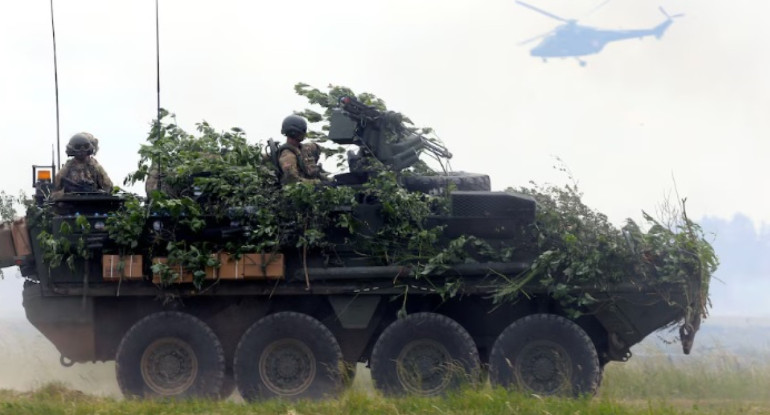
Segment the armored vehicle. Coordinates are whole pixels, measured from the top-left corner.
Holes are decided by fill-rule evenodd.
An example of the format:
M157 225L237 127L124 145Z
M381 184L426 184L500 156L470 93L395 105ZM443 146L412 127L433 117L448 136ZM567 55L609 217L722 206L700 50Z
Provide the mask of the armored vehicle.
M175 282L162 284L156 264L175 265L144 248L141 240L132 255L117 255L104 223L125 202L121 196L87 193L67 194L53 201L42 196L37 201L54 213L46 218L27 216L26 225L14 227L16 248L0 253L0 265L18 265L26 280L22 302L29 321L59 349L62 364L115 360L117 381L126 397L225 397L237 389L246 400L318 398L333 396L345 388L358 362L368 363L375 386L385 394L437 395L466 383L485 382L545 394L578 395L596 392L606 363L629 359L631 347L659 328L682 322L682 343L688 353L700 318L686 311L692 308L691 289L682 282L666 283L666 294L629 276L628 281L607 288L599 286L568 287L586 294L595 301L577 306L579 313L570 312L548 287L534 280L524 285L517 301L496 302L493 298L499 287L530 269L539 254L527 231L536 221L537 202L525 194L491 191L489 177L481 174L405 175L401 185L410 192L448 193L448 208L428 217L429 225L442 227L442 239L471 235L493 246L516 247L506 261L468 261L453 263L423 279L411 265L378 263L357 255L356 248L342 238L335 245L335 262L312 252L286 248L270 254L219 255L219 267L207 271L208 284L198 286L180 264ZM389 116L348 97L332 115L329 136L336 143L358 145L362 151L349 154L351 171L337 177L334 186L361 186L369 180L367 169L357 167L361 158L372 157L399 171L414 164L420 151L447 152L414 132L403 131L396 141L387 138L377 122ZM84 255L58 267L52 267L40 234L55 233L66 227L72 231L66 236ZM237 221L208 221L200 233L189 237L214 241L242 231ZM381 218L378 200L362 201L351 213L375 231ZM145 225L149 233L167 226L168 218L152 216ZM449 282L460 282L452 296L440 289ZM51 181L44 178L35 184L41 190Z

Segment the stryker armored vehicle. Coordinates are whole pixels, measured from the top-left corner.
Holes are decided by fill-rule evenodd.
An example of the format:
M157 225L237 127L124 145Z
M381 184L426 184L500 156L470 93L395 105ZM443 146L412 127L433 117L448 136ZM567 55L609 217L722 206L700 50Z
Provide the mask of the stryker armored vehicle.
M700 318L684 311L694 306L685 284L669 283L665 296L632 278L608 289L597 286L569 287L589 294L595 301L578 307L580 313L570 313L545 285L533 281L523 286L518 301L496 302L492 298L501 285L528 271L539 254L527 231L536 221L537 203L525 194L490 191L489 176L473 174L404 175L401 185L412 192L448 193L449 207L429 217L427 226L442 226L442 237L474 236L493 246L515 247L514 254L504 262L467 261L450 265L428 278L419 278L412 267L399 264L382 265L360 255L344 238L335 239L335 260L296 249L281 249L278 254L254 254L222 259L204 287L196 286L180 265L177 282L162 285L153 265L167 261L145 250L141 240L132 256L119 257L104 223L123 203L121 196L75 192L52 200L39 192L37 202L55 212L47 221L27 216L26 226L15 227L16 250L0 252L0 266L18 265L26 280L22 300L28 320L58 348L62 364L115 360L118 385L127 397L226 397L236 388L246 400L332 397L346 387L357 363L368 363L376 388L387 394L437 395L465 383L490 381L494 385L519 388L539 394L582 395L597 391L605 364L629 359L631 347L658 329L682 322L682 344L688 353ZM377 121L389 116L347 97L331 117L329 138L340 144L359 145L361 152L349 154L351 171L335 178L335 186L360 186L368 180L366 168L357 168L361 158L373 157L398 172L414 164L421 150L445 154L446 150L409 131L397 140L388 139ZM68 237L87 254L68 265L49 267L40 235L66 226L72 230ZM188 237L214 241L242 231L237 221L208 222L202 233ZM380 218L378 200L364 201L352 210L353 217L375 231ZM147 233L163 228L167 218L155 215L146 222ZM455 295L448 296L436 288L451 280L461 282ZM50 172L35 183L39 191L50 186Z

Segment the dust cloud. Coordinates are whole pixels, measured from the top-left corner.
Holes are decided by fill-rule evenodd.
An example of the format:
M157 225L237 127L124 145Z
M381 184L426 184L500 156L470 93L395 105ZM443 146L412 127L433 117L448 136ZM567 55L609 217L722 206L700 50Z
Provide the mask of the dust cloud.
M114 362L105 362L78 364L68 368L59 363L60 355L54 346L27 321L19 319L7 320L0 320L0 389L8 389L20 391L30 391L52 382L59 382L71 389L75 389L91 395L113 397L117 398L122 396L116 382Z
M68 368L60 364L60 354L52 343L27 321L23 310L21 297L23 281L16 267L2 269L3 277L0 281L0 389L8 389L20 391L30 391L52 382L59 382L69 388L78 390L91 395L115 397L122 397L115 378L114 362L78 364Z

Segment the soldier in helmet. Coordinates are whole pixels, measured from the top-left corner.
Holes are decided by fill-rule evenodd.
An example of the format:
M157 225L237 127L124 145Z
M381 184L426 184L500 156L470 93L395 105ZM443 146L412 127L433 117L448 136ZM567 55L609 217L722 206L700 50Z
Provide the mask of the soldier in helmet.
M321 151L320 147L315 143L302 143L306 136L307 130L307 123L304 118L296 115L290 115L283 119L281 133L287 137L287 142L278 149L279 160L279 164L281 171L281 183L285 184L301 182L312 182L316 183L327 180L323 170L318 163Z
M66 154L72 157L57 174L54 180L54 195L72 192L110 192L113 185L105 170L93 157L98 147L98 140L90 133L82 132L72 136L66 147Z

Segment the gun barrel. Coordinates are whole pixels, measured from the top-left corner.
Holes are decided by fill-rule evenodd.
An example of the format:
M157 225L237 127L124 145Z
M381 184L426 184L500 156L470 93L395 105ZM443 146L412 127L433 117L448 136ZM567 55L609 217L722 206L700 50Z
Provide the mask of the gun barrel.
M429 140L421 136L423 140L423 145L425 149L438 157L449 159L453 157L452 153L445 147Z

